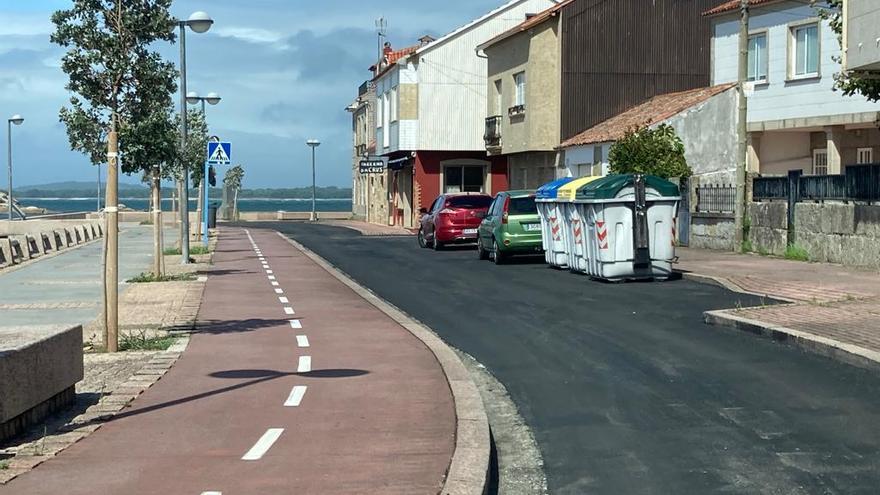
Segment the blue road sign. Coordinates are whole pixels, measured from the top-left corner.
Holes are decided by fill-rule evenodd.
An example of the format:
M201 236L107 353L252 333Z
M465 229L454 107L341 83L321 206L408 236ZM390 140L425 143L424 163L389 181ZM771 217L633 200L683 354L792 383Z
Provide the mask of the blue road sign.
M231 143L227 142L208 142L207 149L207 163L214 165L227 165L231 164Z

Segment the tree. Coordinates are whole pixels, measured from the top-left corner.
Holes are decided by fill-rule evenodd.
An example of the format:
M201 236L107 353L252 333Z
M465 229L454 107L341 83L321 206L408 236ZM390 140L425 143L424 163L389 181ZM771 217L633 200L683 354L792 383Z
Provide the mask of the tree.
M226 187L230 187L234 190L233 209L233 213L232 218L238 220L238 196L241 189L244 176L244 171L242 165L237 165L227 170L224 176L223 182Z
M616 142L609 151L610 171L615 174L633 173L654 175L664 178L678 177L685 178L692 175L692 170L688 165L685 157L684 146L681 140L676 134L674 128L667 124L662 124L656 128L644 127L630 129L623 138Z
M175 89L173 65L163 60L154 49L157 42L176 40L173 30L175 23L169 12L171 0L72 0L71 9L55 11L51 19L56 28L49 39L67 50L62 60L62 70L69 76L66 88L72 95L68 106L61 109L59 117L66 126L71 148L87 155L93 164L103 163L105 148L108 165L106 224L106 257L104 279L104 294L105 344L110 352L118 350L118 216L117 211L118 165L118 146L120 139L124 148L138 139L139 133L135 131L147 116L164 103Z
M880 100L880 79L868 77L867 75L854 71L841 72L834 75L835 83L834 88L841 91L844 95L849 96L860 94L873 102ZM845 49L842 34L843 23L842 14L842 0L812 0L819 17L828 21L832 31L836 34L841 50ZM842 63L842 57L834 55L833 60L838 63Z

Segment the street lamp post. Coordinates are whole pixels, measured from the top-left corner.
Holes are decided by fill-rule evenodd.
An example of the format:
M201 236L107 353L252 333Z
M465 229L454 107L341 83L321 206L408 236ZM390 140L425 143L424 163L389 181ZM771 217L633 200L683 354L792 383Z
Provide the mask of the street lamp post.
M181 137L181 151L186 150L187 142L187 106L186 67L186 26L199 34L207 32L214 22L207 13L198 10L185 21L177 21L180 33L180 72L181 76L180 91ZM188 199L188 167L184 160L182 173L180 203L181 228L180 237L182 264L189 264L189 222Z
M208 244L208 213L209 185L207 184L209 169L207 157L204 162L204 171L202 180L200 186L200 202L203 204L200 211L202 220L200 227L204 247L207 248ZM203 97L199 96L197 92L188 92L186 99L189 104L195 104L200 103L202 116L206 121L206 102L211 105L216 105L221 101L221 97L216 93L212 92Z
M8 160L8 195L7 199L8 205L8 218L11 223L13 219L13 199L12 164L12 124L21 125L24 120L20 115L17 114L8 119L8 129L7 136L8 152L7 156Z
M310 216L310 221L314 222L317 221L316 204L316 185L315 158L316 148L321 144L319 140L315 139L310 139L305 143L311 148L312 156L312 208Z

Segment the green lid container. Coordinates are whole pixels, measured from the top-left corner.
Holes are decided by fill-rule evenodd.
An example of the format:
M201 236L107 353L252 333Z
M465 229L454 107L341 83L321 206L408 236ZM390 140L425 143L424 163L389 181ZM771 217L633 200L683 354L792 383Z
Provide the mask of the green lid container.
M617 175L609 175L605 177L591 182L578 189L575 196L575 201L608 200L616 198L622 190L628 187L633 187L635 174L619 174ZM667 180L656 176L646 175L645 180L646 188L655 190L661 197L677 198L680 194L679 189L677 185Z

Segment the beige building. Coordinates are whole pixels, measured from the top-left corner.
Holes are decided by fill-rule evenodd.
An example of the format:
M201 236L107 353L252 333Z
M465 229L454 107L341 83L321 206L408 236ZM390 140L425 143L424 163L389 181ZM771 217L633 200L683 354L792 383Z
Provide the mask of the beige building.
M525 22L479 46L478 51L488 58L487 118L484 139L489 156L503 155L507 158L510 189L533 189L556 178L559 165L556 150L560 142L561 89L560 64L560 4L542 12L528 17Z
M373 130L376 111L376 98L375 87L371 82L367 81L360 86L357 99L346 109L352 114L353 153L352 170L352 212L355 217L364 219L369 222L379 224L388 224L389 215L388 186L388 172L376 174L366 174L360 173L360 161L375 154L376 145Z

